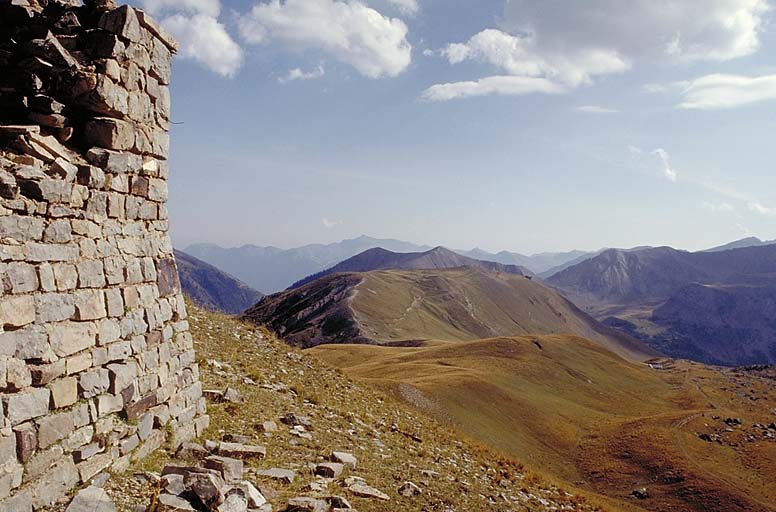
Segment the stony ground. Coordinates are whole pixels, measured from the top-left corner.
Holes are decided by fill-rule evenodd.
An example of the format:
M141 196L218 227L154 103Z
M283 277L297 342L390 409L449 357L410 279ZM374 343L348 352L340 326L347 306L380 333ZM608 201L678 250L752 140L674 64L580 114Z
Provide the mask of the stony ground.
M242 399L237 403L213 400L208 404L212 422L205 439L220 440L234 436L247 436L252 444L266 445L267 458L246 462L246 476L263 492L275 511L286 510L289 498L300 496L342 496L359 511L476 511L601 510L584 498L572 495L528 473L519 464L462 440L460 436L407 406L353 381L341 373L273 338L267 331L223 315L206 312L189 305L190 320L205 389L221 392L228 388L237 390ZM153 477L166 463L175 462L174 454L161 450L140 465L110 479L105 488L122 511L135 511L140 504L147 504L156 490ZM314 476L312 469L335 451L351 452L358 460L356 469L348 469L334 480ZM368 485L385 493L389 499L359 497L344 486L347 477L362 477ZM292 484L262 476L257 472L274 468L291 470L296 475ZM293 431L279 419L289 413L308 417L312 426ZM408 480L420 488L420 495L404 497L398 491ZM274 422L278 429L272 433L273 426L264 422Z

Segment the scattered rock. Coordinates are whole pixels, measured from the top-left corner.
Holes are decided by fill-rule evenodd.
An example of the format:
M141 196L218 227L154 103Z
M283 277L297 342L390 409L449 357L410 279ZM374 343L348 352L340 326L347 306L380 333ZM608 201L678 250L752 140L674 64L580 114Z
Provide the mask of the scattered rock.
M634 489L631 493L632 496L638 499L643 500L647 499L649 498L649 494L647 489L645 488L640 488L638 489Z
M307 428L312 427L312 423L308 416L304 416L296 415L295 413L288 413L280 419L281 423L282 423L291 427L302 426Z
M289 484L293 483L296 475L293 471L285 469L279 468L273 468L266 470L260 470L256 472L257 475L262 476L283 482Z
M333 451L331 457L330 457L332 461L337 462L343 464L351 469L356 469L357 463L357 458L353 455L349 453L337 451Z
M406 481L399 487L398 492L401 496L407 497L411 497L420 495L423 491L417 485L409 481Z
M339 477L342 473L344 469L344 465L339 463L330 462L326 463L322 463L317 465L314 470L314 474L326 478L335 478Z
M289 500L287 504L287 512L329 512L329 504L324 500L307 497L296 497Z

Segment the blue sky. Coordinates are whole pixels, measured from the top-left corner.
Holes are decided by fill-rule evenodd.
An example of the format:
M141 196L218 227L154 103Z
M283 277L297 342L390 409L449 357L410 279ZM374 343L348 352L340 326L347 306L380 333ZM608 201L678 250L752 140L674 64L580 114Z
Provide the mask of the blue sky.
M767 0L593 0L574 2L559 0L273 0L222 2L215 0L141 0L181 41L172 84L173 112L170 208L174 243L213 242L228 246L249 243L287 247L367 234L451 247L530 252L652 244L697 249L750 235L776 239L776 79L774 10Z

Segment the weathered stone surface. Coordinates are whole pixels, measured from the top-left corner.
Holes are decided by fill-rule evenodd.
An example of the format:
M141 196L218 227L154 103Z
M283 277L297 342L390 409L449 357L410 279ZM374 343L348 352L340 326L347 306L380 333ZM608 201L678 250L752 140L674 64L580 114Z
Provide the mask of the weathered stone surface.
M31 323L35 321L35 304L33 296L20 296L16 297L10 296L4 296L0 298L0 326L7 328L17 328Z
M39 479L31 486L30 490L32 497L33 506L37 509L51 504L65 495L67 491L79 483L79 476L76 468L72 460L66 458L52 467Z
M17 426L14 430L16 441L16 446L17 456L20 462L24 463L28 462L34 453L37 447L37 432L34 423L30 422Z
M78 381L74 376L54 381L49 386L51 393L52 404L54 408L63 408L75 404L78 398Z
M215 452L219 455L229 457L233 457L245 459L260 458L264 458L266 455L266 449L264 446L225 442L218 442Z
M288 500L286 510L289 512L328 512L330 507L325 500L308 497L295 497Z
M399 487L398 492L401 496L408 497L419 496L423 491L415 484L412 482L406 481Z
M97 327L94 323L78 322L63 322L46 325L49 332L49 338L53 349L56 354L61 357L71 355L93 346L96 345Z
M66 512L116 512L116 506L105 491L101 488L94 486L90 486L77 493L66 509Z
M36 295L35 298L38 322L44 323L70 320L75 314L75 300L73 294L52 293Z
M159 497L159 504L157 510L160 512L194 512L195 510L187 500L171 494L161 494Z
M12 427L26 421L32 419L45 415L49 412L50 390L43 388L37 389L33 388L28 390L18 392L2 396L2 402L6 412L6 416Z
M227 457L217 456L206 457L203 463L204 468L213 469L219 472L224 480L228 482L234 482L242 479L243 471L243 464L242 460Z
M260 470L256 472L257 475L284 482L284 483L289 484L293 483L296 476L295 472L290 470L279 468L273 468L265 470Z
M345 452L338 451L334 451L331 456L331 460L343 464L351 469L355 469L357 465L357 458L353 455L349 453Z
M96 368L83 373L79 377L79 387L82 398L90 398L102 394L108 390L110 383L109 371L104 368Z
M192 491L203 504L208 507L214 507L223 502L224 498L223 491L225 487L225 483L222 478L211 473L199 473L189 472L184 477L185 486Z
M335 478L339 477L342 473L344 469L344 465L339 463L328 462L316 465L314 472L317 476L321 476L325 478Z
M104 117L93 119L87 123L85 131L85 136L88 142L95 145L110 149L119 150L130 150L134 148L135 144L135 127L129 122Z

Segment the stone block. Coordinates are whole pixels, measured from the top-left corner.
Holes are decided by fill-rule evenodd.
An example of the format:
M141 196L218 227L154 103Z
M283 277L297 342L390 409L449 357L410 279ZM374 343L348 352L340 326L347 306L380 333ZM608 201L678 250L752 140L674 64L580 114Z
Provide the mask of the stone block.
M48 225L44 233L43 241L47 243L66 243L72 241L73 237L70 221L65 219L61 219L52 222Z
M94 456L87 460L78 464L77 467L81 482L85 483L98 474L110 467L113 461L113 457L111 453L103 453Z
M141 26L135 10L131 7L125 5L113 10L104 12L97 23L99 27L109 32L116 34L124 39L134 43L140 42L142 37Z
M92 367L93 360L91 352L84 352L67 358L66 363L66 371L67 375L73 375L84 371Z
M44 386L55 379L66 374L66 364L65 360L59 360L51 364L30 365L30 370L32 378L32 382L34 386Z
M0 299L0 325L4 328L19 328L35 321L35 302L32 296L2 296Z
M22 262L14 262L8 264L0 274L2 286L7 293L18 294L32 292L38 290L39 282L37 272L35 266Z
M37 438L37 430L33 422L30 422L17 426L14 430L16 441L16 453L18 460L22 463L28 462L37 448L38 443Z
M107 313L104 294L102 290L80 290L74 293L75 299L75 319L80 321L91 320L98 320L106 317Z
M78 492L68 506L65 512L116 512L116 506L106 492L102 488L92 485Z
M85 130L85 137L88 143L105 148L117 150L132 150L135 146L135 128L130 122L109 118L94 118L87 122Z
M54 322L68 320L72 319L75 314L75 303L74 296L70 294L54 293L38 294L35 297L37 316L37 321L40 323Z
M112 413L122 411L124 402L123 398L119 395L104 394L97 397L97 406L98 416L102 418Z
M96 345L97 327L95 324L88 322L63 322L55 324L48 324L46 327L49 332L49 337L53 350L58 356L62 357L71 355Z
M102 261L98 260L83 260L76 265L78 274L79 287L84 288L100 288L105 286L106 282L104 267Z
M46 416L38 421L38 444L41 449L44 449L59 441L68 437L75 431L75 426L72 414L69 412Z
M28 420L40 417L48 413L50 400L50 390L43 388L33 388L28 390L2 396L2 401L5 408L7 418L13 427Z
M25 243L25 252L28 261L35 262L72 262L78 259L80 255L78 245L49 244L30 242Z
M101 394L107 391L110 385L110 378L108 370L104 368L96 368L85 372L79 376L79 385L81 396L84 398L90 398Z
M63 263L59 263L52 265L56 284L58 290L63 291L75 289L77 285L78 274L75 265Z
M52 404L54 408L63 408L75 404L78 398L78 380L74 377L69 377L54 381L48 386L51 391Z

